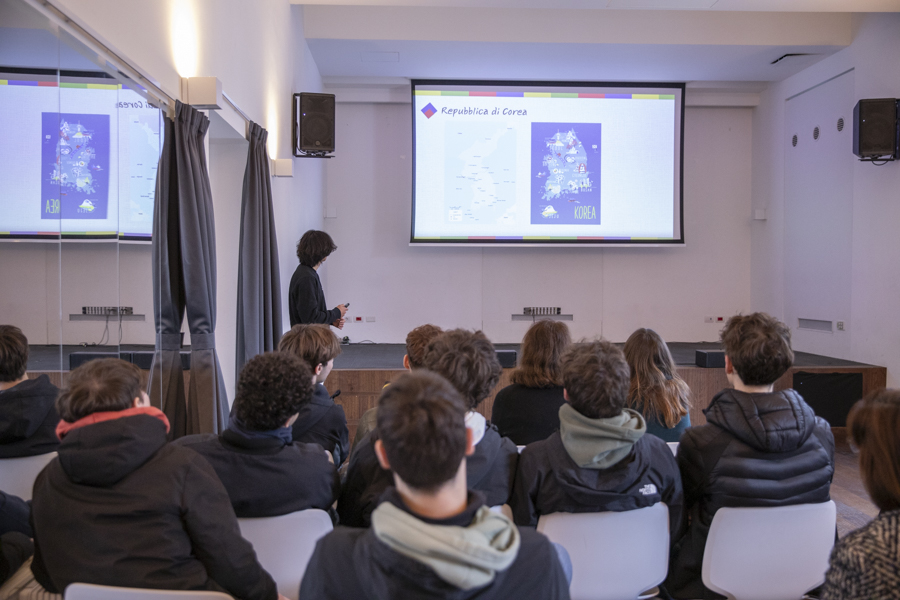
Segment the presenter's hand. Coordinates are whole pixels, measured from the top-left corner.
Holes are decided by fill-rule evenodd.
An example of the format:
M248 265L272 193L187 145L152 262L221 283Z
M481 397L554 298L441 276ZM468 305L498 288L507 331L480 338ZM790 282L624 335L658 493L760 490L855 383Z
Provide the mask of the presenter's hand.
M340 310L341 318L343 318L346 314L348 310L348 309L345 305L341 304L336 307Z
M333 326L339 329L343 329L344 323L345 325L345 320L342 318L333 322L332 325Z

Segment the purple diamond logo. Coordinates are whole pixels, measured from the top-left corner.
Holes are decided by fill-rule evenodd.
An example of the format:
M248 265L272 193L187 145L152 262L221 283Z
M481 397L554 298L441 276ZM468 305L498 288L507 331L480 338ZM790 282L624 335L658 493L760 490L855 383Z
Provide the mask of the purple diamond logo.
M430 103L423 108L421 112L429 119L437 112L436 108Z

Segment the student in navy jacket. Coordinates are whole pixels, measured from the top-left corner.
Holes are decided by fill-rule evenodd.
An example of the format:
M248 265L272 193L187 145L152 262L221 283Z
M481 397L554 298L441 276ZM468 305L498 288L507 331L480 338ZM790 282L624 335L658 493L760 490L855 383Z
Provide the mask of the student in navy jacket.
M496 428L475 410L492 391L500 377L501 369L494 347L483 333L456 329L442 333L430 343L423 359L423 368L443 376L462 394L467 404L466 424L472 431L475 451L467 460L467 479L469 488L481 492L490 506L501 505L507 502L512 487L518 455L516 446L511 440L500 436ZM338 504L338 511L342 524L364 528L370 524L370 515L379 502L383 491L391 485L392 475L379 464L374 448L379 435L377 429L364 438L354 451L347 469L347 475Z
M298 324L331 324L339 329L343 329L344 319L347 309L345 305L339 305L329 311L326 306L323 289L317 271L331 253L338 249L332 239L325 231L309 230L298 241L296 251L300 263L292 276L289 288L289 314L291 326Z
M312 371L315 383L311 401L302 407L298 417L292 426L294 442L317 443L334 456L335 464L339 467L349 455L349 432L343 407L334 402L324 384L333 367L334 359L341 351L340 343L336 335L325 325L296 325L281 338L279 350L294 355L306 363Z
M560 430L545 440L529 444L520 455L514 490L510 502L517 525L536 525L539 516L558 512L577 513L633 510L664 502L669 510L670 528L674 539L681 524L683 498L681 480L676 462L665 442L655 436L646 434L646 422L640 413L625 407L630 381L630 370L621 350L606 340L572 346L562 360L562 375L567 403L559 408Z
M228 428L220 434L200 434L181 438L173 443L193 449L207 460L214 469L227 490L237 517L246 518L276 516L311 508L329 510L339 492L340 482L330 454L317 444L293 441L291 426L312 396L312 375L308 366L295 356L282 352L272 352L254 357L245 365L240 374Z
M19 328L9 325L0 325L0 459L38 455L55 451L60 442L55 432L59 418L54 404L59 391L44 374L34 379L29 379L26 372L29 350L28 341Z
M473 454L473 430L464 423L468 405L448 382L434 373L418 371L403 375L382 392L377 411L377 430L380 435L373 449L385 472L392 472L393 485L384 492L382 501L372 514L372 526L369 530L339 527L319 541L304 575L299 596L308 600L424 598L463 600L568 600L568 584L556 550L542 533L518 528L506 517L488 509L481 494L467 489L467 461Z

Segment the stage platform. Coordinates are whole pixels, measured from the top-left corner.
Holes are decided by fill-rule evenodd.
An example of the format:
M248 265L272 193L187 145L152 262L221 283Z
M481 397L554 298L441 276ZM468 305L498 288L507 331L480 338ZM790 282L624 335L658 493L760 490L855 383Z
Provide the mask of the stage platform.
M333 393L340 389L341 395L335 400L344 406L352 438L359 418L367 410L375 405L383 386L403 373L402 360L405 350L404 344L352 344L342 346L342 352L335 360L335 368L325 385ZM695 366L695 350L722 350L718 342L683 343L672 342L668 345L678 367L679 375L687 382L693 393L691 417L693 425L705 423L703 411L717 392L728 386L724 368L703 368ZM776 389L784 389L792 386L794 373L859 373L862 378L862 394L886 386L886 368L877 366L796 351L794 365L776 384ZM149 352L153 352L153 345L98 346L88 347L74 346L31 346L28 369L32 377L46 372L56 384L60 385L69 369L69 355L74 352ZM508 384L512 369L504 369L500 381L492 394L479 408L490 419L494 393ZM496 344L497 349L518 350L519 344ZM190 375L189 370L186 374L186 385ZM189 352L190 348L186 346L182 352Z

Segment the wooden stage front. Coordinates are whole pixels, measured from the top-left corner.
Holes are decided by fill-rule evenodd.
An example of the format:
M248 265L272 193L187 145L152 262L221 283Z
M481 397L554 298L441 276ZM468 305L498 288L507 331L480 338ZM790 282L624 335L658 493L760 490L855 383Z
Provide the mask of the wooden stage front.
M334 400L344 407L352 441L358 420L365 411L376 405L383 386L403 373L403 369L335 369L326 383L331 394L340 389L341 395ZM693 405L690 412L692 426L707 422L702 411L707 407L715 394L728 386L724 368L704 368L678 364L678 374L688 383L693 395ZM777 381L775 390L790 388L794 373L800 371L818 373L861 373L863 377L863 395L886 386L886 368L868 365L858 367L836 366L794 366ZM479 412L490 418L494 397L498 391L510 383L509 379L513 369L504 369L499 382L489 398L479 408Z

